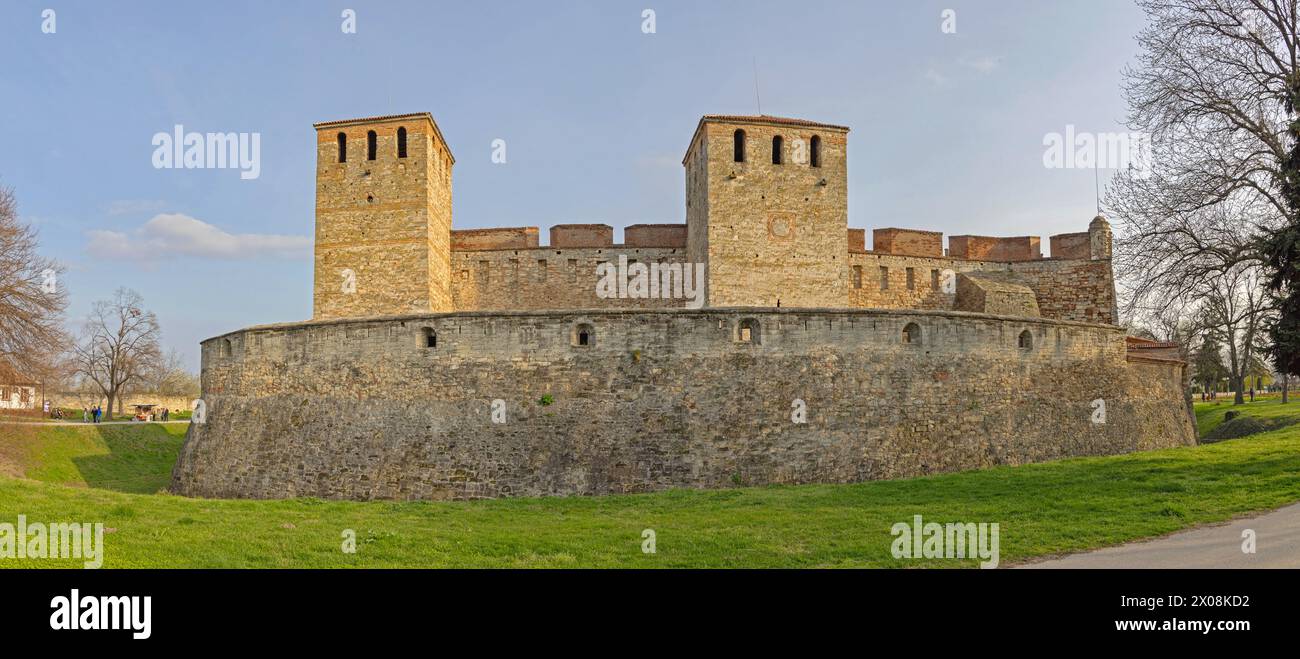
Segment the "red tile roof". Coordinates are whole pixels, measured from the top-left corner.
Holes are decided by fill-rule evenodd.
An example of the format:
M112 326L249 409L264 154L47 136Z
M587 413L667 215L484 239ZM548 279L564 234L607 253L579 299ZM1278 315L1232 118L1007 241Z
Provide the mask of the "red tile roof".
M701 123L712 121L734 123L760 123L824 128L838 130L849 131L849 127L802 119L781 117L766 115L726 115L714 114L712 115L704 115L701 119Z
M361 123L368 123L413 118L426 118L433 122L432 114L426 112L416 113L386 115L351 119L335 120L316 123L312 125L317 128L348 124Z

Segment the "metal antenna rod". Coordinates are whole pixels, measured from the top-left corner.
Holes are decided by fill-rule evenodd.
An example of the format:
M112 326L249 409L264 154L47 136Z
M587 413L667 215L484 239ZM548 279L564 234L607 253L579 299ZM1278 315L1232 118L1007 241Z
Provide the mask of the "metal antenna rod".
M759 92L759 81L756 60L756 56L754 56L753 61L754 72L755 88L756 102L758 114L762 116L761 105L761 98Z
M1094 158L1094 170L1096 203L1097 215L1101 215L1099 188L1099 173L1098 164Z

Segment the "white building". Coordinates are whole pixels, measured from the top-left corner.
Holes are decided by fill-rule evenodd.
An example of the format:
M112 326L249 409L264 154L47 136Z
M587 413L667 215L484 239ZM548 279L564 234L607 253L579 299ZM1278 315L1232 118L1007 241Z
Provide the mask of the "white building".
M0 384L0 409L27 410L37 409L38 401L37 386L33 384Z

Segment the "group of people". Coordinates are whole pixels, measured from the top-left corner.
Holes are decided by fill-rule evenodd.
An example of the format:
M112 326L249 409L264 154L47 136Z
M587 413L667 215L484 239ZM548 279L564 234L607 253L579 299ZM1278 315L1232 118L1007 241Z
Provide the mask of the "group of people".
M1217 400L1217 391L1212 390L1208 391L1203 390L1201 393L1201 401L1208 401ZM1248 395L1250 402L1255 402L1255 388L1248 389ZM1225 392L1229 394L1233 392Z
M83 422L87 422L100 423L102 416L102 408L98 405L89 409L83 408Z
M82 408L82 421L88 423L102 423L104 413L101 406L97 405L91 408ZM157 420L164 422L169 421L170 415L170 408L159 408L144 419L151 421ZM56 408L50 414L52 418L60 419L64 418L62 408Z

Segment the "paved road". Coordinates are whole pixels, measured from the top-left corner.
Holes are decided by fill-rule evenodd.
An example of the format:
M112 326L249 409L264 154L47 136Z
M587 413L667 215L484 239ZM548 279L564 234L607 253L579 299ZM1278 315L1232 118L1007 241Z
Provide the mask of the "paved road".
M1300 568L1300 502L1260 516L1180 532L1150 541L1138 542L1017 566L1024 568ZM1247 528L1255 531L1256 553L1249 554L1242 552L1243 532Z
M74 421L14 421L0 420L0 425L6 424L11 425L65 426L100 425L134 424L155 423L160 424L189 423L189 420L175 420L163 422L159 421L146 422L136 421L115 421L101 422L98 424L91 424L90 422Z

